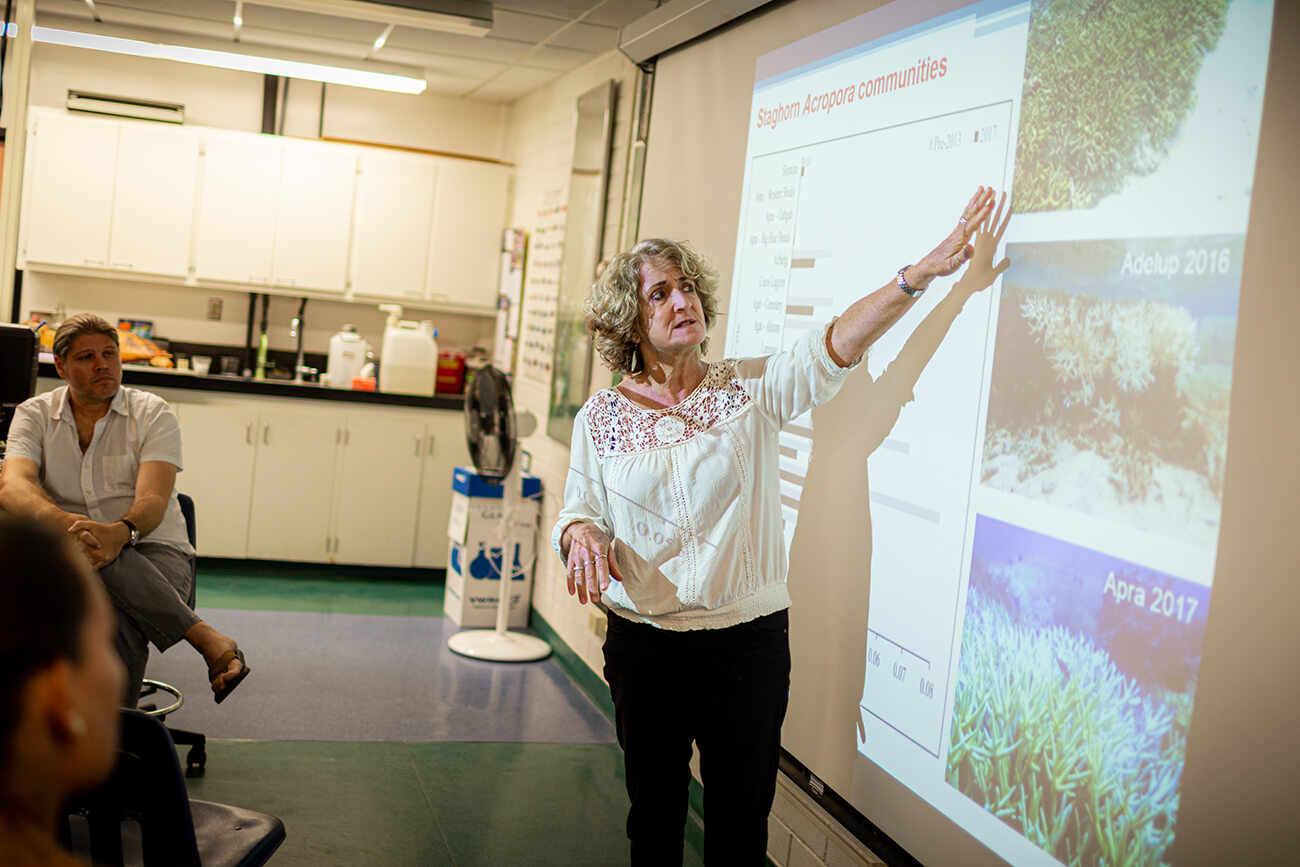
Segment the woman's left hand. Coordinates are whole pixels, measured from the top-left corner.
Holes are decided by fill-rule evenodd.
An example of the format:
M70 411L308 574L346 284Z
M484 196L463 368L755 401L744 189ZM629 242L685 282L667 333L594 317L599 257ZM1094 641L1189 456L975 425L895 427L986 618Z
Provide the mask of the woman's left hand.
M926 287L935 278L950 275L973 257L975 250L970 241L978 229L989 217L994 207L996 194L993 188L980 186L963 209L960 219L950 234L926 256L906 270L905 278L909 286L920 289Z

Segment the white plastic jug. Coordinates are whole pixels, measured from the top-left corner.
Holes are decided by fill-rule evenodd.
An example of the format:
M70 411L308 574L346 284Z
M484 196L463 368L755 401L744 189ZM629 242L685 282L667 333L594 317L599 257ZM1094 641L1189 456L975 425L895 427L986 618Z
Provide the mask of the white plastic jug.
M399 320L386 326L380 361L378 389L382 392L393 392L431 396L435 393L438 351L432 321L420 321Z
M358 333L354 325L345 323L341 331L332 336L329 346L328 365L329 385L335 388L350 389L354 378L360 375L370 349L368 342Z

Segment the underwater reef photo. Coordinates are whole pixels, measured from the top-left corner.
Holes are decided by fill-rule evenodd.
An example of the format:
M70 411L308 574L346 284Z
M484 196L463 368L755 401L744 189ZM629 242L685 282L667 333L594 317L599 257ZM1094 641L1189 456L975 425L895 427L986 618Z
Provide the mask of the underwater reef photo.
M1068 242L1008 246L1014 264L1005 277L1000 302L981 473L983 485L1208 547L1217 543L1227 443L1232 368L1241 245L1239 236L1211 238Z
M977 521L945 778L949 785L1066 865L1156 865L1165 863L1174 838L1182 775L1210 589L1152 570L982 516Z
M1224 30L1230 0L1032 0L1014 178L1016 212L1033 212L1092 208L1102 198L1120 191L1131 177L1149 175L1157 169L1181 126L1197 104L1197 80L1205 57L1214 51Z

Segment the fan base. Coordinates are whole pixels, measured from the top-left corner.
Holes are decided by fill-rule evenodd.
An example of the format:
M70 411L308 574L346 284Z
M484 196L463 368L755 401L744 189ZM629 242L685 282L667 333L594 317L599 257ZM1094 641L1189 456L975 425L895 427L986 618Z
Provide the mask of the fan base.
M530 635L512 632L499 633L490 629L473 629L459 632L451 636L448 641L448 648L454 652L464 656L491 661L508 662L526 662L544 659L550 655L552 649L545 641Z

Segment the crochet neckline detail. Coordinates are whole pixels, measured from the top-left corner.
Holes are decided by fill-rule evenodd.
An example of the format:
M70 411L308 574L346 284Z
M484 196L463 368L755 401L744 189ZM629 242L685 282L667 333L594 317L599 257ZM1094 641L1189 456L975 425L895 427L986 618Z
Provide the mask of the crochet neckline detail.
M627 396L615 385L607 389L615 394L617 399L628 407L640 412L655 415L679 412L688 407L692 402L697 401L711 383L719 367L728 364L725 361L707 363L704 376L694 389L677 404L656 409L652 409L638 404Z

